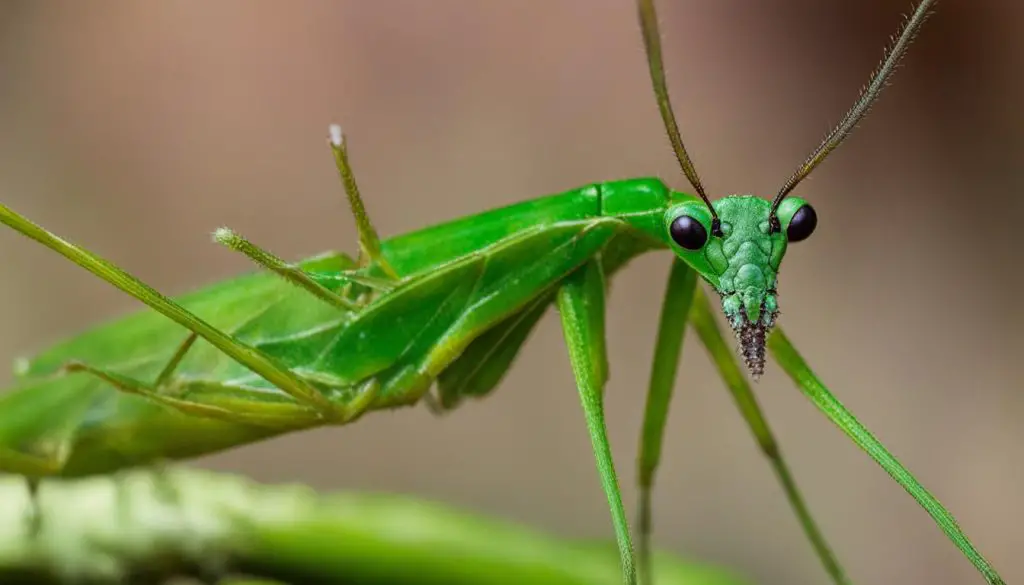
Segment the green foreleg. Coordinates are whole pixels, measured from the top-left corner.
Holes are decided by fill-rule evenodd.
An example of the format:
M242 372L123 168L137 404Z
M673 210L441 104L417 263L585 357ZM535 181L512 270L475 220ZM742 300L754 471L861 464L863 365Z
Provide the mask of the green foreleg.
M677 257L673 262L663 301L646 404L638 463L639 493L638 529L639 535L638 557L641 580L647 583L653 573L650 563L652 524L652 492L655 473L660 460L663 435L681 353L686 325L696 283L696 272Z
M836 583L848 583L846 576L813 520L785 464L774 438L746 380L715 322L707 299L696 286L696 273L678 258L673 264L664 298L646 407L639 465L640 500L639 525L639 557L642 574L650 574L649 560L651 525L651 500L654 477L660 457L664 428L682 347L687 314L691 320L702 342L707 348L762 450L769 458L804 529L828 572Z
M293 397L296 401L314 408L325 418L332 419L337 414L330 402L311 385L278 363L271 357L223 332L187 310L120 268L92 253L58 237L5 206L0 205L0 222L33 239L65 257L208 341L212 345Z
M714 316L710 303L701 289L697 288L690 319L702 342L707 349L762 451L769 460L803 529L832 580L838 584L848 584L849 580L812 516L784 460L777 442L743 372L738 364L735 352L728 346Z
M557 302L569 355L577 382L578 388L602 483L610 508L620 554L625 583L632 585L636 583L635 562L626 513L623 505L606 431L603 408L603 390L608 374L604 329L604 309L605 281L598 262L590 261L566 278L557 295Z
M821 382L788 340L779 327L768 337L768 347L777 361L802 391L822 412L875 461L927 511L942 530L974 565L991 585L1003 585L1004 581L990 564L973 545L953 517L937 499L923 487L915 477L871 434Z

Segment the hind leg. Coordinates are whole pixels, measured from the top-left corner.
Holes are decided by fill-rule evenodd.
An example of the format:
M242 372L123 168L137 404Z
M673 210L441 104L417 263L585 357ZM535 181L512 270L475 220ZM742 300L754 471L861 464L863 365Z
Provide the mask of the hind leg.
M43 478L50 476L58 475L63 469L67 460L70 443L70 439L65 439L43 453L37 454L27 454L8 448L0 448L0 468L5 472L24 476L29 499L28 507L23 518L28 535L33 538L41 532L43 520L39 499L39 486Z
M214 235L215 241L245 255L258 265L277 275L322 300L343 311L350 312L357 310L358 305L341 295L332 291L299 268L289 264L271 253L254 244L235 232L227 228L219 228Z
M359 191L349 159L345 137L340 127L334 124L330 129L330 144L341 179L357 226L360 251L358 262L354 262L353 269L331 274L320 274L310 273L287 263L227 228L218 229L213 236L216 241L244 254L257 264L345 312L356 312L373 296L362 293L366 291L387 292L401 279L398 274L383 255L380 238L369 217ZM372 276L364 273L373 266L379 269L383 276Z
M60 443L40 454L27 454L8 447L0 447L0 471L32 478L38 478L58 475L62 471L67 460L69 441L61 441Z
M223 395L229 395L239 388L218 382L197 380L180 383L171 381L161 387L151 383L79 362L70 362L63 367L63 371L87 373L98 378L119 391L140 396L190 416L220 420L227 422L268 428L295 427L304 424L312 424L317 418L316 411L300 404L288 403L263 403L241 399L233 400L207 400L180 398L169 392L188 394L192 391L213 395L221 390Z
M239 388L216 381L192 380L181 382L174 380L174 373L198 337L194 332L188 336L175 352L159 374L155 382L151 383L105 369L78 362L70 362L61 367L64 372L83 372L96 377L118 390L143 397L188 415L269 428L293 428L302 424L310 424L316 420L316 412L301 403L275 403L246 400L238 395ZM353 400L345 404L331 406L336 410L336 419L343 423L351 420L367 408L376 395L379 385L372 379L359 388ZM194 393L198 397L193 399L180 397Z
M237 339L228 333L217 328L112 263L55 235L5 206L0 205L0 222L58 253L105 281L142 302L154 310L203 338L223 353L270 382L299 402L317 410L323 419L332 420L336 414L330 402L314 387L269 356Z
M332 124L329 129L329 141L340 177L344 186L357 227L361 252L360 257L360 266L376 265L389 279L399 280L398 274L385 258L382 252L380 239L371 221L363 203L348 156L346 138L340 126Z
M113 388L126 393L137 395L192 416L217 419L259 426L274 426L264 410L255 407L248 409L227 409L222 406L184 399L175 396L167 390L186 391L190 387L217 387L215 382L190 381L184 384L177 384L174 380L174 373L198 338L197 334L191 332L179 346L162 370L154 382L149 382L77 361L72 361L64 364L60 370L67 373L80 372L88 374L100 379Z

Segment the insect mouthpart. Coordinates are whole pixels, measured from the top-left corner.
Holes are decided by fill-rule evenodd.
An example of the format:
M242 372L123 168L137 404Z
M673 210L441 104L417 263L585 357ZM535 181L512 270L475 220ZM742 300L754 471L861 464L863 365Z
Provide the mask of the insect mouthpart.
M733 325L736 336L740 343L740 352L748 369L755 381L764 373L766 352L765 348L766 338L771 326L762 320L751 322L744 316L737 325Z
M724 312L730 323L739 342L739 351L752 377L756 380L764 373L766 360L766 339L775 323L778 314L776 292L772 290L768 291L758 291L748 290L741 292L720 293ZM749 314L754 314L755 318L751 320Z

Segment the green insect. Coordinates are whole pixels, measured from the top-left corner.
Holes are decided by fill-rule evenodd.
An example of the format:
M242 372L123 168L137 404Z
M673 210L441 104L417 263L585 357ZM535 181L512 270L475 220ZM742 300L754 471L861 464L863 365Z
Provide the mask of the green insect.
M601 394L607 377L604 318L606 284L629 260L645 252L669 249L675 256L663 305L640 450L639 558L646 575L651 524L650 496L685 327L692 323L734 395L749 426L772 463L814 549L836 584L848 581L799 494L735 355L722 334L696 275L712 286L737 337L745 367L755 378L763 372L767 350L815 405L915 498L990 584L1003 582L941 504L830 394L777 326L777 275L788 244L810 237L818 221L811 205L789 193L845 138L870 107L924 21L932 1L922 0L853 108L770 201L749 195L730 195L711 203L683 146L669 102L653 0L638 0L639 16L655 93L672 147L697 196L674 191L655 178L600 183L380 240L363 206L340 128L332 127L329 141L359 229L360 257L330 253L290 265L225 228L214 238L267 269L170 300L109 262L54 235L1 205L0 220L138 299L152 309L86 332L16 366L18 385L0 400L0 469L30 478L80 476L198 456L297 430L350 423L367 412L426 402L437 410L450 410L466 397L483 397L496 388L539 319L552 307L558 310L619 547L625 583L636 583L636 562L605 429Z

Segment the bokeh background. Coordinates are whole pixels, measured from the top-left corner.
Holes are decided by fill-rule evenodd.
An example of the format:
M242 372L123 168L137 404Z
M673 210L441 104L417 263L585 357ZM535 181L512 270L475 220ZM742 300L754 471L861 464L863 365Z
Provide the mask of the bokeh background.
M349 133L353 162L373 219L385 235L600 180L655 174L684 189L652 99L633 4L626 0L241 2L9 1L0 4L0 199L55 231L113 259L165 292L179 293L250 268L245 259L209 242L212 229L227 224L288 259L335 247L355 251L355 232L324 140L328 122L341 122ZM790 249L781 280L783 324L809 361L842 399L957 516L964 528L1010 583L1024 579L1024 406L1021 223L1024 219L1024 44L1022 3L941 1L894 83L854 137L797 190L819 210L815 237ZM303 481L316 486L406 492L504 516L566 535L608 537L612 533L556 317L549 313L498 393L437 420L421 408L369 416L352 427L303 433L207 458L200 465L275 481ZM707 187L717 195L749 191L769 197L851 103L911 3L876 0L858 2L659 1L670 85L686 141ZM808 584L826 580L767 466L695 338L690 338L671 415L656 501L657 541L673 551L740 568L761 583ZM772 367L756 389L811 506L856 583L981 583L971 567L908 496L828 422ZM0 361L8 362L95 322L136 308L135 302L26 239L0 230ZM610 432L630 508L634 502L634 457L668 256L660 254L638 259L614 284L608 311L612 375L607 397Z

